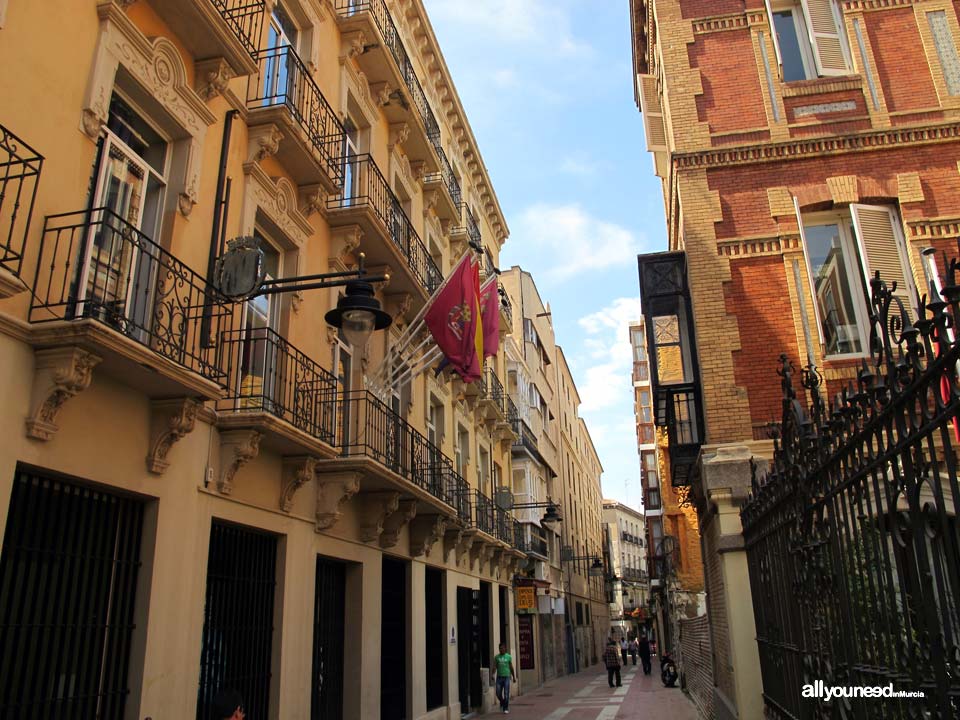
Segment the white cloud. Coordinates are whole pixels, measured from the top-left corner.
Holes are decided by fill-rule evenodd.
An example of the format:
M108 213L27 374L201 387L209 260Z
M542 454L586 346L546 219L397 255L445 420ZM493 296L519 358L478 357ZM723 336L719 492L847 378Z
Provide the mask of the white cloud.
M598 168L598 164L586 158L580 157L565 157L559 167L560 172L571 175L583 177L588 177L596 175Z
M634 263L640 248L640 240L626 228L594 217L577 204L561 205L536 204L523 211L518 219L509 218L512 229L510 244L538 255L538 278L549 283L567 280L587 272ZM551 267L540 263L549 258L556 263Z

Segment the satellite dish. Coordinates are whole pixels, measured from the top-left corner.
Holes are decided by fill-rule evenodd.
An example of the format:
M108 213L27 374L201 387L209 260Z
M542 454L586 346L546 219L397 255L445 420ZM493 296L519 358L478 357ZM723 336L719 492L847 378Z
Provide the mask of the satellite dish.
M250 236L242 236L229 241L227 250L217 262L214 280L219 291L228 298L235 301L244 300L256 295L265 278L264 253L260 246L260 239Z

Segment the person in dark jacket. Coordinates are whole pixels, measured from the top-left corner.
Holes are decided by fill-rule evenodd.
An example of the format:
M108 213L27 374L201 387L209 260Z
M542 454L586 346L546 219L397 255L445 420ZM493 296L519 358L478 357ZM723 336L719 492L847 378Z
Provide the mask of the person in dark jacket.
M608 683L610 688L614 688L614 678L616 681L616 687L622 687L620 667L621 667L619 649L615 640L611 638L609 641L604 653L604 662L608 671Z
M228 689L221 689L214 697L210 707L211 718L218 720L244 720L245 716L243 708L243 703L241 695L236 690Z
M647 637L644 635L640 637L639 646L639 652L644 674L648 676L651 672L651 648L650 643Z

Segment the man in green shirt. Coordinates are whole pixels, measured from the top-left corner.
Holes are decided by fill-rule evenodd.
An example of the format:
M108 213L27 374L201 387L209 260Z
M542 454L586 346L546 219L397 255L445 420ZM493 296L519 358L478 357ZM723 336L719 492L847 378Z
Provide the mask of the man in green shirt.
M499 653L494 659L497 673L496 682L496 696L500 703L502 714L509 714L509 706L511 678L516 682L516 678L512 662L512 657L507 651L507 647L505 643L500 643L499 648Z

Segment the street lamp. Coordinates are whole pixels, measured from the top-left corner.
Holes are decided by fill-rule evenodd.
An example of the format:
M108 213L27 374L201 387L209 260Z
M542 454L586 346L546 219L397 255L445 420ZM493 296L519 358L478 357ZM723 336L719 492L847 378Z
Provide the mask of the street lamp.
M356 279L347 281L345 293L338 301L337 307L325 313L325 321L332 326L342 330L345 338L353 347L360 349L365 346L373 331L388 328L392 321L391 316L382 310L375 296L372 284L366 280Z
M514 503L509 503L509 507L500 506L510 510L546 508L540 524L546 529L556 533L556 526L562 522L562 518L559 514L558 507L552 500L549 499L544 502Z
M592 565L589 569L588 573L590 577L602 577L605 573L604 566L599 557L594 557Z

